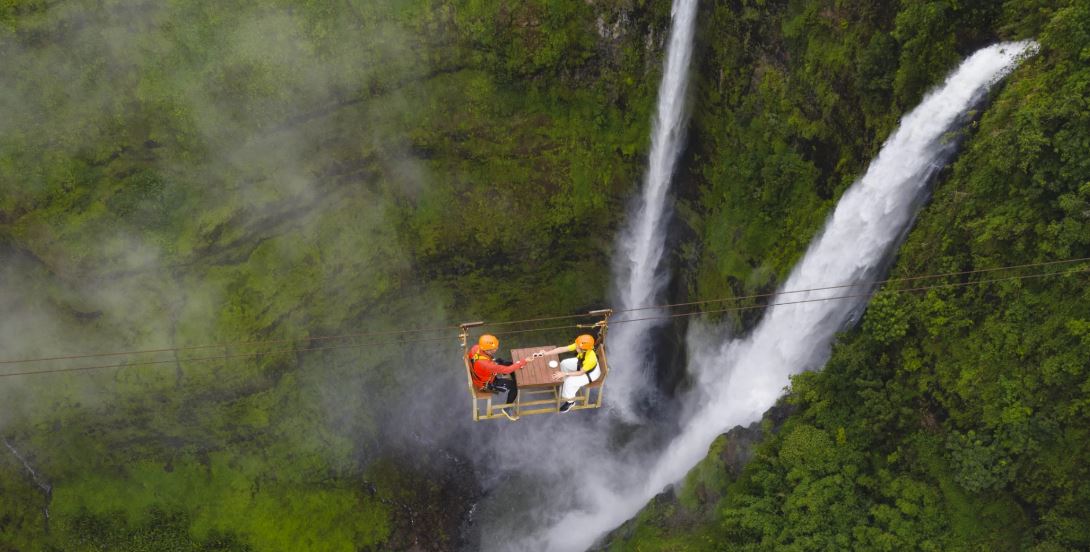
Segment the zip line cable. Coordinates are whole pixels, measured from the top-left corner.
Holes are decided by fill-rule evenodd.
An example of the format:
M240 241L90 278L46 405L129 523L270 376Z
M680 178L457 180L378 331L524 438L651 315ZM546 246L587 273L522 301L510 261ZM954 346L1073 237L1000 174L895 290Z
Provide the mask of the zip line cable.
M26 375L95 370L103 369L190 362L200 362L255 357L275 354L308 352L376 346L445 341L451 340L449 336L443 337L369 343L316 347L285 349L237 354L233 354L193 358L184 358L89 366L8 373L0 374L0 377L6 377ZM504 336L513 334L556 330L577 328L577 325L511 331L500 334Z
M453 329L458 329L458 325L442 327L408 330L399 330L345 334L330 336L319 336L304 338L231 342L217 344L181 347L115 352L94 353L14 360L0 360L0 364L13 364L97 357L120 356L135 354L145 354L167 352L198 350L250 345L287 343L301 340L320 341L324 340L345 339L355 337L367 337L375 335L390 335L410 333L423 333L437 331L449 331Z
M192 358L186 359L174 359L115 364L54 369L8 373L0 374L0 377L7 377L40 374L86 371L103 369L192 362L202 362L252 357L285 353L295 353L375 346L404 343L417 343L435 341L448 341L450 337L429 338L396 342L355 344L323 347L300 348L286 349L239 354Z
M235 342L170 348L64 355L49 357L0 360L0 365L34 363L38 362L146 354L203 350L240 346L282 344L306 340L312 342L376 336L388 336L459 330L460 326L453 325L440 327L387 331L347 333L338 335ZM794 294L828 290L882 285L890 283L903 282L1017 269L1039 267L1090 261L1090 257L954 272L932 274L812 288L689 302L638 307L613 311L615 314L657 309L662 309L755 299ZM587 317L586 313L491 323L485 325L493 327ZM663 316L613 320L612 324L678 317L678 314ZM758 308L771 305L753 305L699 312L715 313ZM559 328L535 329L504 332L508 334L571 328L576 326L567 326ZM860 295L850 295L843 298L856 297Z
M846 284L797 290L791 290L741 296L730 298L713 299L684 303L680 303L658 306L646 306L614 311L616 313L656 309L670 307L689 306L730 301L737 301L808 292L847 288L868 286L872 285L876 286L894 283L954 276L960 276L1004 270L1009 270L1090 261L1090 257L1083 258L1016 265L984 269L895 278L863 282L852 284Z
M0 360L0 365L89 358L182 351L201 350L239 346L289 343L302 340L317 341L343 339L381 335L396 335L457 330L460 326L443 326L443 327L373 332L362 332L328 336L319 336L304 338L269 340L258 340L183 347L99 353L78 354L50 357L10 360ZM1005 270L1074 263L1090 260L1090 256L1083 258L955 272L934 274L814 288L706 300L692 302L639 307L614 311L614 314L654 309L664 309L730 301L737 301L833 289L838 289L942 277L965 275ZM577 314L529 319L485 324L492 327L534 322L586 317L586 314ZM670 318L675 316L614 320L612 323ZM730 308L728 309L702 312L723 312L740 309ZM539 330L525 330L505 333L519 333ZM764 305L756 305L745 308L758 308Z
M766 304L741 306L707 311L696 311L635 319L629 319L609 322L611 325L631 322L666 319L703 314L710 314L751 309L787 305L793 305L825 301L865 297L882 294L911 292L945 288L961 287L1014 280L1020 280L1090 272L1090 267L1086 268L1060 272L1054 272L1015 276L970 282L946 284L940 284L910 288L887 290L879 290L872 293L863 293Z
M1021 275L970 282L951 283L900 289L880 290L873 292L772 303L761 305L744 305L709 311L696 311L616 321L611 324L665 319L778 306L795 305L816 302L866 297L880 294L913 292L935 289L964 287L989 283L1066 275L1090 272L1090 267L1066 271ZM222 355L185 359L175 359L53 369L0 374L0 378L40 374L90 371L94 370L188 362L207 362L285 353L295 353L389 345L446 341L450 337L436 337L356 344L319 347L297 348L229 355ZM505 332L500 335L560 330L580 327L579 324L553 327L518 330Z

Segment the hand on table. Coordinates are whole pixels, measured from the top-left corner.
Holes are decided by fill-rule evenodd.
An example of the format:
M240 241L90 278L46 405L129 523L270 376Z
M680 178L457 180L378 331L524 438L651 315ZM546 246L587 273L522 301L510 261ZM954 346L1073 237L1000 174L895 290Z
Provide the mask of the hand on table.
M556 371L551 374L551 377L553 381L560 381L566 378L567 377L565 373L561 371Z

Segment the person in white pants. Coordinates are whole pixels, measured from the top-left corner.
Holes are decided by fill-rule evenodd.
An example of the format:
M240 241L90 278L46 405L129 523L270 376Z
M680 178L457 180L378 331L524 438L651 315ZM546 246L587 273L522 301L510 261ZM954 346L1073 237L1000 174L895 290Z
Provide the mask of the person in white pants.
M559 365L560 371L553 374L553 381L563 381L561 388L561 397L565 402L560 406L559 412L568 412L574 404L574 399L579 389L599 379L602 373L594 348L594 338L586 333L577 337L574 343L570 345L556 348L552 350L538 352L546 355L559 354L565 352L576 352L576 356L561 361Z

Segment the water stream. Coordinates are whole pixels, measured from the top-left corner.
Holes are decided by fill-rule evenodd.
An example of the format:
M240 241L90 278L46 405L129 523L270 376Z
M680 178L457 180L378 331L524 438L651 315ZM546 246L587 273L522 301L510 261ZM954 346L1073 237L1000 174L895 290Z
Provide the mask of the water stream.
M648 165L641 194L634 199L629 211L628 222L619 235L614 260L614 307L619 310L648 306L661 302L662 291L668 280L669 272L663 261L667 220L669 216L669 188L679 154L683 147L687 115L685 103L697 7L697 0L676 0L672 8L672 25L652 129L652 142ZM642 321L614 325L610 335L609 346L612 365L625 368L610 374L610 407L630 420L636 419L635 404L639 399L639 390L649 388L648 335L659 325L654 321ZM618 315L616 322L628 318L645 318L654 316L653 309Z
M758 420L782 394L792 374L821 367L828 358L834 335L856 320L868 298L864 296L849 299L817 301L772 307L747 339L728 340L715 347L693 343L689 369L700 383L690 394L688 403L699 405L688 414L681 432L656 456L615 454L611 465L594 464L580 486L579 503L537 534L547 550L585 550L597 539L632 516L666 486L679 481L704 456L713 440L729 428ZM927 184L954 152L956 141L945 139L948 132L965 120L967 112L985 96L990 87L1013 69L1020 57L1035 48L1034 42L1027 41L989 46L973 54L914 110L906 115L863 176L845 194L800 263L795 268L781 289L796 290L872 281L884 270L928 193ZM791 302L847 295L835 289L789 295Z

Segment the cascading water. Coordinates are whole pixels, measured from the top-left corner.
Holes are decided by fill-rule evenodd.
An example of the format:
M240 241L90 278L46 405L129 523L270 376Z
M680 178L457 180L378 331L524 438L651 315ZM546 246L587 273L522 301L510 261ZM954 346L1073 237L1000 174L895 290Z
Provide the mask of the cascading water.
M667 199L670 182L683 142L686 117L685 102L697 4L697 0L676 0L672 8L672 25L662 80L659 87L657 111L653 123L651 153L642 193L632 205L627 225L619 235L614 261L615 308L621 310L652 305L658 302L667 278L662 265L665 242L665 225L669 212ZM632 418L636 390L647 388L648 376L646 368L648 351L645 345L648 334L656 325L651 320L614 325L610 337L609 351L612 365L619 368L610 375L610 405L627 418ZM628 316L619 316L614 322L620 322L627 318L648 318L651 311L639 311Z
M481 503L482 549L486 551L539 550L549 546L541 534L527 528L546 526L558 520L571 505L571 497L580 495L587 487L585 466L616 461L615 452L601 447L614 427L615 419L603 416L570 424L526 425L507 431L501 426L503 448L488 453L486 466L504 465L505 473L496 479L524 476L523 494L535 494L535 490L526 491L532 484L543 490L532 500L506 494L503 488ZM665 245L665 222L669 215L668 187L683 143L686 118L685 101L698 0L675 0L671 10L672 23L652 127L651 151L641 195L631 203L627 226L619 233L614 260L613 303L617 311L656 304L667 278L662 261ZM625 419L636 421L637 390L648 387L648 349L643 346L655 325L642 322L617 323L627 319L652 316L649 310L613 318L608 345L610 364L614 369L609 376L606 404ZM547 452L541 452L545 443L551 444ZM629 450L639 446L630 441Z
M854 299L828 300L772 307L748 339L727 342L710 353L693 355L690 368L703 384L692 391L693 401L703 401L683 425L683 431L650 464L638 459L618 460L611 466L596 464L580 495L586 498L582 507L570 511L544 532L549 550L581 550L632 515L664 487L681 479L705 454L715 437L730 427L755 422L780 396L793 373L818 368L827 360L834 334L845 327L865 304L866 297ZM987 91L992 84L1010 72L1018 59L1036 45L1029 41L985 47L966 60L943 84L903 119L863 177L845 193L822 232L783 286L788 291L844 284L863 284L875 277L908 230L918 206L927 194L926 184L954 149L942 138ZM789 301L813 300L845 295L844 291L827 290L790 295Z

